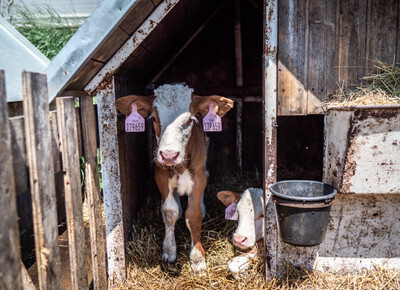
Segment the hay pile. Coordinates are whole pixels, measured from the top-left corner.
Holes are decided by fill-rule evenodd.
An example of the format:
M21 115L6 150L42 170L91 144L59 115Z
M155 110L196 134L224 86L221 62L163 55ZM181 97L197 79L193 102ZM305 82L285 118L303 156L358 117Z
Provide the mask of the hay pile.
M228 260L241 253L231 244L231 238L236 225L233 221L224 220L224 207L216 198L216 193L220 190L229 189L239 191L251 186L261 186L261 178L246 176L242 178L235 176L230 176L222 179L209 182L206 193L207 216L203 223L202 241L206 254L208 273L203 277L198 277L193 274L190 267L188 254L190 250L190 234L183 220L179 220L176 226L177 260L174 265L167 265L161 261L161 250L164 233L164 227L160 212L160 199L148 198L143 211L139 214L138 221L134 227L131 239L126 245L126 252L128 265L127 280L118 287L122 289L291 289L295 288L302 289L400 289L400 274L391 272L381 268L355 275L338 275L315 272L309 272L302 268L297 268L292 265L286 265L286 274L280 278L274 278L266 283L264 279L264 267L262 259L258 258L253 261L247 276L236 280L232 277L227 266Z
M395 105L400 104L400 63L396 64L386 64L377 60L374 65L375 73L362 78L363 83L353 88L351 88L345 85L340 86L335 95L332 96L329 103L330 106L345 106L368 105Z

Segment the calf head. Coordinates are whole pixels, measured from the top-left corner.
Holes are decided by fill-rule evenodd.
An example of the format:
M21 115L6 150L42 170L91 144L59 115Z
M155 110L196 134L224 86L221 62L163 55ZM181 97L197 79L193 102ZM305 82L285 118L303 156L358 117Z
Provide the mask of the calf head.
M163 85L154 90L154 96L147 97L132 95L121 98L116 101L116 108L127 116L131 113L131 108L133 103L137 104L138 113L145 117L151 112L153 120L153 125L157 141L157 147L155 151L155 161L160 164L166 166L176 166L184 163L186 158L186 148L189 142L194 124L201 122L201 117L203 117L208 113L210 104L214 104L214 112L221 117L225 115L233 106L233 101L223 97L215 95L203 97L192 94L193 90L182 84L176 84L172 85Z
M249 188L244 191L242 195L231 191L222 191L217 194L218 199L226 206L228 206L232 203L237 203L238 219L238 225L233 237L233 244L241 248L245 249L254 247L257 241L263 238L264 232L264 217L263 194L263 190L259 188Z

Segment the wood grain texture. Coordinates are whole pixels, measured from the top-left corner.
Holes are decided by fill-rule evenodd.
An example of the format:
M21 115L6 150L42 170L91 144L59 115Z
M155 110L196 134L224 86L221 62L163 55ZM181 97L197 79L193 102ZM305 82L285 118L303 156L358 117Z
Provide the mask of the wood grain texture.
M308 114L322 113L322 109L321 105L328 100L328 96L336 90L336 63L336 16L337 0L327 1L309 0L309 18L308 63L308 79L307 83L308 95Z
M33 214L35 237L36 258L39 270L39 284L41 289L60 289L61 285L60 280L61 274L59 250L57 238L58 232L55 187L53 162L51 153L52 149L49 122L47 83L46 76L42 74L24 72L22 77L23 79L23 85L25 125L27 152L27 156L29 167L30 182L32 197Z
M55 175L56 198L57 202L57 209L58 223L64 221L66 216L65 205L64 175L62 165L61 147L60 142L59 132L57 118L57 111L49 111L49 121L51 134L52 146L52 157Z
M366 73L373 71L374 60L378 60L387 63L394 63L396 58L397 44L398 26L399 0L368 0L368 23L367 30L368 36L367 40L366 55L367 60L366 67Z
M156 3L156 5L153 4L152 1L144 0L139 0L134 4L127 18L123 20L119 27L123 30L130 35L134 33L135 31L154 9L155 5L156 7L159 3Z
M344 82L346 84L354 84L359 83L360 78L365 75L366 53L366 45L367 5L367 1L347 0L338 1L339 8L338 23L338 81L340 85Z
M71 289L82 289L87 287L87 268L85 256L85 246L84 242L85 238L83 220L81 186L79 153L78 146L78 137L74 97L56 98L57 110L57 120L59 131L62 156L62 162L64 177L65 198L67 222L69 253L71 276Z
M16 196L12 158L11 140L8 122L8 115L6 99L5 82L4 71L0 71L0 211L1 215L0 222L0 289L22 289L22 280L20 262L20 247L16 201Z
M89 210L90 236L92 259L92 268L93 272L94 288L99 290L107 288L106 252L105 237L105 230L102 217L102 201L99 183L99 176L97 158L97 129L95 112L92 96L82 96L80 99L80 106L84 152L85 166L85 170L86 192Z
M298 115L307 114L307 93L305 88L307 87L307 43L308 39L307 6L307 1L291 0L281 0L278 6L279 20L279 38L278 55L279 59L278 68L278 115Z

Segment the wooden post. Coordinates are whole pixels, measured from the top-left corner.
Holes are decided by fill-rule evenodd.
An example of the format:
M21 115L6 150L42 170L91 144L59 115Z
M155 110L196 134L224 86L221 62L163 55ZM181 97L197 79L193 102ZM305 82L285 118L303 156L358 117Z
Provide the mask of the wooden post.
M101 199L99 184L99 175L97 157L97 131L96 120L92 96L80 96L81 121L82 127L82 135L84 151L87 201L89 210L90 234L92 261L94 288L99 290L108 288L107 287L106 254L105 233L102 216Z
M106 241L108 265L108 269L109 285L111 285L116 281L122 281L126 278L124 231L122 210L121 189L119 158L117 132L117 114L115 106L115 95L113 85L109 85L106 89L99 91L97 95L98 105L99 132L102 175L106 236Z
M47 84L46 75L35 73L23 72L22 78L23 82L24 107L27 154L32 198L33 215L35 238L36 257L38 268L38 274L40 289L61 289L61 274L60 259L58 243L58 231L55 188L53 163L52 156L52 143L50 133Z
M278 0L264 0L264 33L263 66L263 107L264 135L263 139L264 157L264 198L265 212L268 213L267 209L271 204L268 186L276 181L276 166L277 134L276 130L277 124L277 59L278 37ZM264 243L265 271L266 279L271 279L270 266L268 262L270 255L269 251L274 250L268 242L267 228L265 231ZM265 214L265 220L268 214Z
M85 235L83 221L81 186L80 167L78 143L78 137L74 98L69 97L67 98L59 98L56 100L57 108L57 120L60 137L60 144L62 155L62 161L64 176L65 199L67 222L69 252L71 276L71 289L83 289L88 286L87 277L87 268L85 254Z
M22 282L20 260L20 247L17 210L16 205L16 194L14 181L10 133L8 123L8 111L6 99L4 71L0 71L0 215L1 213L0 222L0 288L5 289L22 289Z

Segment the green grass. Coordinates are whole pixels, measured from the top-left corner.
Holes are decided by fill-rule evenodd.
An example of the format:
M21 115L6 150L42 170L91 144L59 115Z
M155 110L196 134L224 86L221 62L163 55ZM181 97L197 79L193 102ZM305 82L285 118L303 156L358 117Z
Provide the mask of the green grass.
M78 27L69 23L66 19L61 18L53 9L47 6L43 7L37 7L33 10L29 10L25 7L19 9L18 12L21 17L18 21L18 23L13 23L17 30L26 38L47 57L52 60L68 41L76 31Z

